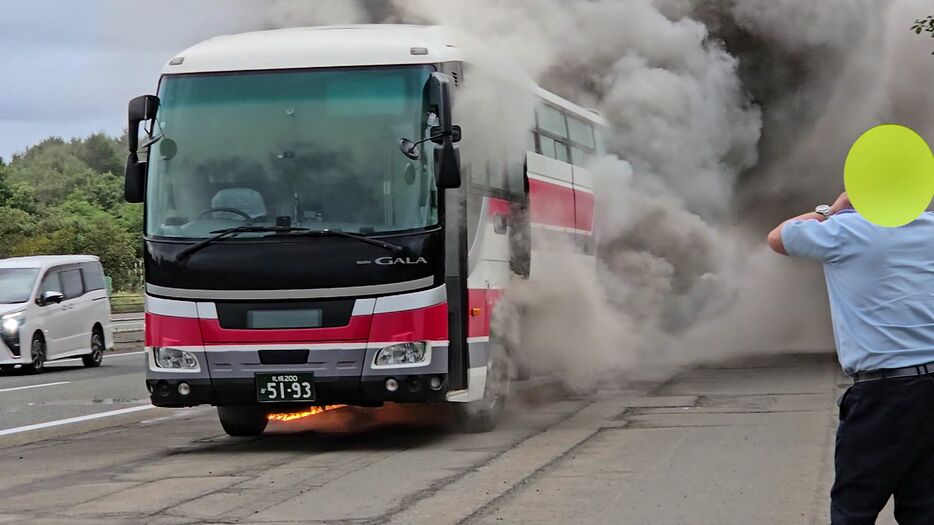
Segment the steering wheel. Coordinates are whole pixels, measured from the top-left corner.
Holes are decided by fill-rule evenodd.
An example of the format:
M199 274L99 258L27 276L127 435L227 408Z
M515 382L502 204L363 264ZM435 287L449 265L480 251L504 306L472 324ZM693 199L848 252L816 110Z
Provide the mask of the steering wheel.
M213 207L203 211L199 214L198 219L202 218L206 215L211 213L220 212L227 212L235 214L240 216L244 218L245 222L249 223L253 222L253 217L241 210L235 208L227 207Z

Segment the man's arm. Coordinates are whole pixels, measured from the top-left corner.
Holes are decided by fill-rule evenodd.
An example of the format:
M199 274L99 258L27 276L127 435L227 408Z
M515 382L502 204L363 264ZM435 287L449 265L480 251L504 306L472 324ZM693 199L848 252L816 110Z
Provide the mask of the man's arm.
M770 247L776 252L783 255L788 255L784 247L782 239L782 228L789 222L799 220L807 220L812 219L820 221L827 220L824 215L814 212L808 212L795 217L790 218L784 221L770 232L767 239Z
M791 218L784 221L769 233L767 238L769 246L776 252L783 255L788 255L785 249L782 239L782 228L789 222L799 220L812 220L823 221L827 219L824 215L814 212L809 212ZM853 208L847 196L846 191L839 196L831 207L832 212L836 213L842 210Z

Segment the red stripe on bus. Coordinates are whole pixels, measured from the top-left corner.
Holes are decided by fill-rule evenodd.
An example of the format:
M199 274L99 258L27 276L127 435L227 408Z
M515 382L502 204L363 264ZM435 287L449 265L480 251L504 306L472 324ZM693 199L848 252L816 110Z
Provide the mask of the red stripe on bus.
M349 324L343 327L308 329L226 329L221 327L217 319L201 319L174 317L146 314L146 346L184 346L279 343L365 342L370 341L385 342L427 340L448 340L448 323L446 302L429 307L364 316L351 317ZM488 320L485 325L488 334Z
M145 318L145 345L150 347L155 346L163 347L168 346L202 346L202 336L198 319L166 316L146 313Z
M371 316L355 316L350 318L349 324L341 327L301 329L226 329L221 327L217 319L200 319L201 329L206 345L238 343L289 343L312 342L366 342L371 320Z
M579 230L592 231L593 227L594 213L594 194L581 191L575 191L575 228Z
M530 208L531 222L536 223L575 229L574 192L570 187L566 187L546 182L536 179L529 179L530 187Z
M446 302L429 307L403 311L377 314L373 315L369 341L386 342L425 340L448 340L448 319Z
M510 211L510 205L509 201L495 198L487 197L488 203L488 212L489 216L493 216L499 214L509 216L511 212Z

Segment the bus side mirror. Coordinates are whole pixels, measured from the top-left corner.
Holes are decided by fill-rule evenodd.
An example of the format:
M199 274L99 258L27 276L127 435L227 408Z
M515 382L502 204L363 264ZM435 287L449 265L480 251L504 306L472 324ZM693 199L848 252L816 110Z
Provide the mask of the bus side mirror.
M453 98L450 78L445 74L436 71L429 79L429 104L438 109L439 125L432 130L432 135L438 137L432 141L441 147L436 149L435 160L436 164L437 184L440 189L458 188L461 184L460 162L458 148L454 145L461 140L461 128L453 124L452 110Z
M145 185L146 163L139 161L138 153L139 143L139 130L140 124L146 121L154 122L159 105L159 98L153 95L144 95L132 99L128 105L128 122L127 137L129 153L125 169L125 180L124 185L125 201L133 203L138 203L143 201Z

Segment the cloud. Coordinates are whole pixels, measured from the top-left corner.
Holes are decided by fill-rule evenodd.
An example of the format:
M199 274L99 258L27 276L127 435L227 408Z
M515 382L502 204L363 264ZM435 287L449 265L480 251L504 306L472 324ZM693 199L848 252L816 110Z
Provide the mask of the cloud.
M4 14L0 21L0 54L3 58L4 79L0 84L0 156L6 158L49 136L81 136L100 131L119 135L125 126L126 102L134 96L155 91L160 70L166 61L183 49L213 35L264 28L264 5L246 0L204 0L197 2L166 0L154 5L116 0L77 2L61 0L36 0L4 4Z

